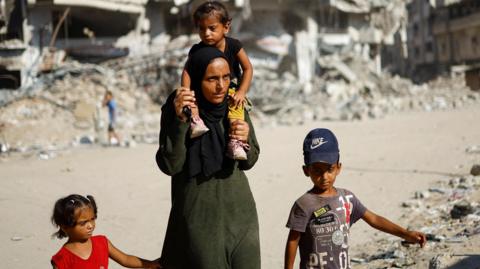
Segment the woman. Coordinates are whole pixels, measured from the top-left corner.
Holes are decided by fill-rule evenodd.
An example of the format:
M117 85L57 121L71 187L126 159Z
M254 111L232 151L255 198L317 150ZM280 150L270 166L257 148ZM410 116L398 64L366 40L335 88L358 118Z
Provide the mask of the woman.
M259 146L250 119L246 113L245 121L238 120L229 125L227 117L227 92L230 81L230 68L223 53L215 48L207 47L199 50L190 57L191 91L180 88L170 95L162 109L160 137L160 146L156 156L157 164L162 171L172 177L172 205L162 253L161 262L164 268L179 268L214 269L230 268L235 269L251 269L260 268L260 255L258 231L258 219L254 200L246 177L243 170L248 170L256 163L259 153ZM199 105L200 115L210 131L199 137L191 139L188 134L187 117L181 112L184 106L195 106L195 100ZM250 146L246 161L236 161L225 157L226 142L228 137L247 142Z

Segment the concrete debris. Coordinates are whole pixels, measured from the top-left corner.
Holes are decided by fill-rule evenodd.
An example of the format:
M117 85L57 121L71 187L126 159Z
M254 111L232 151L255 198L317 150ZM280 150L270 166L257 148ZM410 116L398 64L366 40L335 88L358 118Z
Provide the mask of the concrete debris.
M461 201L456 204L455 204L450 212L451 217L454 219L458 219L466 216L474 212L471 204L467 201Z
M22 241L24 238L20 236L14 236L10 238L12 242L13 241Z
M469 175L438 182L427 191L418 191L412 200L407 201L403 204L412 206L404 207L402 216L403 222L408 224L408 229L419 230L425 233L428 241L423 250L417 246L401 241L397 238L381 239L365 244L360 250L353 248L355 258L351 259L357 263L355 267L360 269L373 268L428 268L432 269L449 268L477 268L480 263L480 257L476 254L480 246L480 207L478 201L480 197L480 177ZM429 193L428 197L418 198L421 193ZM454 193L462 193L461 198L457 198Z
M476 154L480 153L480 145L472 145L474 146L469 146L466 150L467 153Z
M480 102L480 94L470 91L461 77L445 78L440 78L427 84L419 85L414 85L411 81L385 73L377 74L373 65L354 54L319 56L317 68L321 70L320 74L314 78L310 90L298 83L298 79L291 73L287 71L280 74L266 68L255 68L254 77L249 95L255 107L254 116L258 117L263 124L288 124L300 124L306 121L317 120L359 120L369 118L381 118L392 113L411 110L422 110L426 111L454 109L466 105L474 104Z
M470 174L474 176L479 176L480 174L480 165L478 164L474 164L476 165L473 165L470 171Z
M79 141L80 144L88 144L86 145L92 144L94 143L94 139L92 137L88 136L84 136L80 138Z
M331 1L317 6L322 12L336 14L341 10L348 17L360 19L357 23L347 24L348 19L340 31L321 18L310 16L304 20L305 28L288 31L280 21L278 14L269 14L268 30L260 34L239 31L250 59L254 66L254 76L248 96L254 107L250 115L262 126L301 124L317 120L357 120L381 118L393 113L412 110L447 110L480 103L480 92L471 91L465 84L464 75L441 77L427 84L415 85L409 80L381 69L380 44L389 45L395 33L401 30L406 14L403 1L367 0L350 1ZM198 34L172 36L158 29L149 37L148 29L153 30L156 18L148 15L144 18L139 15L136 27L118 33L113 40L103 43L94 34L63 47L54 42L47 48L41 48L16 39L2 41L0 45L8 49L8 56L0 56L0 61L22 63L19 58L33 59L22 65L21 72L6 71L11 90L0 90L0 124L6 125L0 131L3 136L1 144L9 145L9 151L28 150L35 145L54 145L59 148L82 144L77 137L92 137L91 142L103 144L106 126L105 109L99 107L101 96L106 90L113 90L120 107L118 128L126 140L141 143L150 143L157 140L157 135L150 135L158 131L159 107L171 91L179 85L182 70L190 47L199 41ZM99 7L96 1L92 8L99 8L104 16L114 16L108 7ZM71 59L75 54L79 58L92 58L97 60L80 63ZM181 12L189 1L175 1ZM147 1L139 1L134 6L143 10ZM75 14L89 16L85 12L72 7ZM123 6L122 13L138 13ZM250 1L243 1L239 7L245 8L250 5ZM252 4L252 16L259 15ZM33 8L31 14L42 11ZM34 26L36 20L27 20ZM68 36L62 42L68 44ZM418 195L426 196L429 192ZM474 148L466 150L475 152Z
M41 150L38 154L38 158L42 160L47 160L52 159L56 157L56 154L53 152Z
M159 105L153 102L143 82L131 68L115 69L104 65L82 64L76 62L66 61L50 73L43 74L32 87L23 88L16 91L6 91L0 101L0 143L3 151L26 153L37 152L39 158L47 160L56 156L51 152L81 145L92 145L106 143L108 115L106 108L101 107L101 102L106 90L111 90L118 104L118 116L116 129L126 141L131 141L137 137L141 138L157 132L159 128L160 109ZM128 146L144 142L141 140L122 144ZM144 72L143 69L136 72Z
M439 269L443 268L441 260L446 256L442 254L441 254L434 257L429 261L429 265L428 269Z
M31 77L36 83L13 91L0 91L0 122L6 126L1 132L4 138L2 144L9 144L11 152L21 148L28 150L34 145L55 145L60 148L82 144L76 137L93 137L92 143L103 143L106 126L106 112L99 106L101 97L106 90L113 90L120 106L118 129L131 141L135 138L137 143L152 143L157 140L157 135L149 135L158 132L159 106L179 83L182 70L190 47L199 41L198 35L182 35L172 39L168 36L163 36L161 41L150 47L148 53L112 59L98 64L84 63L62 58L61 62L56 61L50 72ZM274 44L270 49L277 57L273 66L255 53L250 57L255 66L254 76L248 96L254 107L251 114L260 124L265 126L301 124L317 120L360 120L368 118L380 118L392 113L411 110L445 110L458 108L465 105L477 104L480 100L480 93L468 90L462 77L440 78L427 84L415 85L409 80L383 72L378 74L374 63L351 50L333 48L327 53L320 54L316 62L317 75L313 77L310 87L298 82L294 62L290 61L286 50L292 37L286 33L278 38L267 36L258 40L259 47ZM55 54L63 55L58 49Z

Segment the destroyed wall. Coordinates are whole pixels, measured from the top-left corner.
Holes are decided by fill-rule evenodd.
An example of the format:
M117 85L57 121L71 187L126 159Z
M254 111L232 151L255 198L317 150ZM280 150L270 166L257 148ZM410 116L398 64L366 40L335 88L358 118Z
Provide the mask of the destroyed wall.
M252 3L252 14L250 18L242 22L242 20L233 21L232 27L238 29L238 38L240 38L252 62L252 64L260 69L264 68L273 69L279 72L290 70L290 66L282 66L288 70L281 70L280 65L284 57L288 57L288 53L293 52L290 46L292 36L296 29L291 27L286 26L285 20L294 18L295 14L289 13L275 5L267 4ZM254 76L257 74L254 71ZM299 21L298 17L296 20Z
M142 29L146 0L130 0L88 1L88 2L61 0L52 1L47 3L29 0L29 12L31 16L44 16L50 25L47 26L50 36L55 30L59 30L56 37L59 41L53 39L54 45L61 49L70 46L100 43L105 44L112 44L121 36L127 35L131 32L139 34ZM62 21L62 16L65 16L64 21Z
M434 23L433 23L435 3L431 1L418 0L414 0L407 5L408 13L408 38L409 60L411 67L409 74L414 80L418 82L431 80L438 73L437 66L435 39L433 31Z
M449 4L445 4L440 8L436 12L433 31L437 41L438 61L445 69L448 68L455 72L464 72L467 84L474 90L480 90L480 23L480 3L477 1L464 0Z
M161 35L166 33L168 27L165 21L166 13L170 14L171 7L167 8L164 4L151 1L149 1L146 7L146 14L145 16L148 21L149 28L149 34L152 40Z
M25 31L24 27L25 11L25 7L22 0L4 0L0 2L0 85L4 85L3 87L10 89L17 89L26 83L26 81L21 74L26 71L22 69L25 59L23 54L26 50L26 44L24 35Z
M252 3L252 13L248 19L243 20L242 13L235 9L232 13L234 17L233 28L238 27L232 35L241 39L254 66L254 78L248 95L254 106L251 114L260 125L300 124L314 120L358 120L383 117L399 111L449 109L478 103L480 99L478 94L470 92L466 86L462 74L451 79L439 79L427 85L413 85L410 81L386 72L378 72L378 54L371 56L372 48L378 49L381 42L386 42L389 33L395 33L399 23L388 23L389 27L379 28L374 26L382 23L381 16L390 14L377 7L370 16L375 22L370 27L372 35L359 36L362 32L349 25L346 33L328 33L336 45L327 45L322 38L315 9L308 13L294 8L287 9L273 0L269 0L262 3ZM141 53L107 60L97 64L80 63L70 58L59 57L49 71L33 77L36 81L29 86L23 85L17 92L0 91L0 115L9 115L0 119L12 134L6 135L12 148L31 149L41 144L42 149L50 144L75 145L83 141L99 141L104 135L104 126L95 122L102 108L97 108L98 100L106 89L113 90L123 111L118 130L132 141L155 141L158 130L159 105L163 103L170 92L179 85L181 72L191 46L200 41L197 34L173 36L161 33L149 43L141 41L149 46L137 48ZM43 112L36 109L37 105L50 114L49 121L58 122L66 132L64 136L44 132L45 121L35 116ZM46 135L41 140L31 140L26 133L17 131L27 127L12 128L20 123L30 124ZM131 45L145 35L147 31L140 36L129 34L119 37L117 42ZM301 66L306 63L311 72L308 86L301 78ZM166 17L171 15L172 3L156 6ZM52 25L44 16L43 10L35 20L40 24ZM87 122L79 111L90 111ZM311 54L298 53L312 49ZM144 31L151 28L142 26ZM305 6L297 6L304 10ZM43 29L41 25L35 29Z
M2 19L2 26L0 26L0 41L11 39L18 39L23 40L24 27L23 22L26 13L25 10L24 0L5 0L0 2L2 9L1 15Z
M463 2L445 7L439 10L435 22L434 33L439 43L439 59L441 63L455 64L476 62L480 60L480 3L477 1L461 1Z
M64 56L63 50L70 56L91 60L95 58L100 59L124 56L129 53L133 54L145 51L145 46L150 40L141 34L147 31L143 28L149 25L144 24L146 0L124 0L92 1L84 2L80 1L58 0L54 1L17 0L13 1L3 1L2 17L8 20L8 24L0 27L0 80L5 88L17 88L31 85L38 71L50 70L55 61L61 61ZM120 37L129 35L128 41L121 40ZM60 54L54 51L61 50Z

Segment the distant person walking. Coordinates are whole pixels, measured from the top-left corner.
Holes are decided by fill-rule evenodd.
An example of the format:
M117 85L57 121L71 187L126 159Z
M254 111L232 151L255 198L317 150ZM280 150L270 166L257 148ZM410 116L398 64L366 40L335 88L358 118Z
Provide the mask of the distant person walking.
M113 97L113 95L111 91L107 91L105 94L103 102L103 106L107 106L108 108L109 115L108 134L108 143L111 145L116 145L120 143L120 139L118 135L115 130L116 116L116 103Z

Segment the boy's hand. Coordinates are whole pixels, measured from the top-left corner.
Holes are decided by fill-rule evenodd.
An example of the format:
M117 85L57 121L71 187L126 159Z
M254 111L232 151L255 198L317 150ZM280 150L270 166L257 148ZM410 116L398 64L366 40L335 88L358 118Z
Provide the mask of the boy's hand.
M423 248L426 243L426 238L425 234L420 232L414 231L408 231L408 232L404 238L407 242L413 243L417 243Z
M245 101L245 93L241 92L242 91L237 91L232 97L233 103L237 109L238 108L241 107Z

